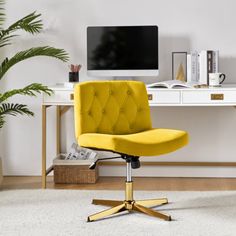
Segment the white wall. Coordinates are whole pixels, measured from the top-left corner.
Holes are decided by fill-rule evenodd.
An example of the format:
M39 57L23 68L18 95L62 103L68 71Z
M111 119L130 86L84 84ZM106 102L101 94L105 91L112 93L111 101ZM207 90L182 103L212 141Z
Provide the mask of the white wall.
M186 0L173 1L169 0L98 0L49 0L40 0L36 1L28 0L7 0L6 8L7 18L6 25L35 10L42 14L45 30L41 35L35 37L23 33L16 43L0 54L11 55L18 50L22 50L32 46L49 45L66 49L70 53L71 63L80 63L84 66L79 79L87 81L86 70L86 25L120 25L157 24L159 28L160 42L160 75L157 80L170 79L171 75L171 51L184 51L208 49L220 49L220 71L226 73L228 83L236 82L236 47L235 14L236 2L232 0L225 1L205 0L192 1ZM167 161L236 161L235 155L236 111L233 107L220 107L208 108L152 108L152 114L154 126L184 129L188 131L191 137L190 144L185 148L174 153L160 157L147 158L152 160ZM35 113L35 118L20 117L7 119L7 124L0 132L0 156L3 157L5 175L39 175L41 171L41 117L40 98L35 99L23 97L16 97L14 101L28 104ZM18 88L33 82L38 82L48 85L66 81L68 70L67 65L55 60L47 58L37 58L20 63L8 72L4 79L0 83L0 90ZM218 168L146 167L135 171L135 175L162 176L236 176L236 168ZM74 139L73 126L73 115L71 111L63 117L63 150L66 151ZM55 135L54 109L48 112L48 158L49 164L55 153ZM101 175L121 175L125 172L123 168L105 167L101 171Z

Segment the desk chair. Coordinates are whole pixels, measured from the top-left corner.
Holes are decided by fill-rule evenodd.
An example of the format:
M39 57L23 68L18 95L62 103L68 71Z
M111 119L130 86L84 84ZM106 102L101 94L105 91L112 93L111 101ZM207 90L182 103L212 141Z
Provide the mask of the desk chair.
M75 123L75 128L76 138L80 146L94 149L111 151L120 154L120 158L127 162L125 201L95 199L91 202L94 204L110 206L110 209L95 214L88 217L88 221L95 221L111 215L125 211L135 211L166 220L171 221L171 216L155 211L149 208L169 203L167 198L144 200L134 200L133 195L133 186L131 170L140 167L139 156L151 156L165 154L172 152L186 145L188 141L188 136L185 131L168 129L152 128L147 92L144 83L135 81L94 81L92 82L84 82L76 85L74 93Z

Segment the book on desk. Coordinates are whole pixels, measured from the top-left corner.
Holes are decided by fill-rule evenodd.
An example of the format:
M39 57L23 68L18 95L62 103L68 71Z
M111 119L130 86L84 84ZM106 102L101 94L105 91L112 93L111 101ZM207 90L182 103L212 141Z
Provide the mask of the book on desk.
M189 88L194 88L209 87L206 85L201 84L198 82L188 82L177 80L168 80L166 81L162 81L146 85L147 88L166 88L171 89L182 88L180 89Z

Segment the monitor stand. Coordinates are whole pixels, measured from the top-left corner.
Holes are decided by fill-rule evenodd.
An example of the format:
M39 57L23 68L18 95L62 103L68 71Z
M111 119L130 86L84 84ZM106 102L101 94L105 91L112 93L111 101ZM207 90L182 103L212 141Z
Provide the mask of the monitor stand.
M135 77L133 76L115 76L114 75L113 80L126 80L131 81L135 80Z

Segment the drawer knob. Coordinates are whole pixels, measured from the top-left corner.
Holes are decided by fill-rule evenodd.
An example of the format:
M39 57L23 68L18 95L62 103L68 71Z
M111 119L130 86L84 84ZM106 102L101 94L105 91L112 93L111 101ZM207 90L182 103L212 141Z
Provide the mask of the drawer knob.
M70 100L74 100L74 94L70 94Z
M224 94L211 94L211 100L224 100Z
M153 95L152 94L148 94L148 100L153 100Z

